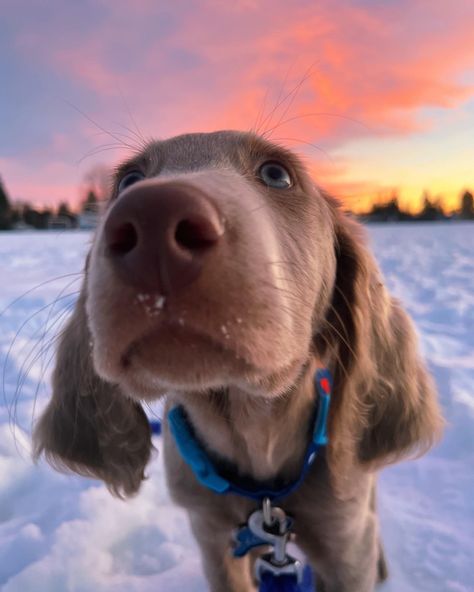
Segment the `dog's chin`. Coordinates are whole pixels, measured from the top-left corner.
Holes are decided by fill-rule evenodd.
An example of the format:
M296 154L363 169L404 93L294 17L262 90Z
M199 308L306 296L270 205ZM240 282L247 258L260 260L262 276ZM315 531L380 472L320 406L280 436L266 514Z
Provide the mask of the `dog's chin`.
M269 397L281 395L296 379L305 359L296 359L285 365L279 364L277 360L266 359L263 366L260 360L247 359L229 340L220 340L195 332L173 328L168 332L161 327L159 339L153 331L129 345L122 354L118 363L106 363L102 360L95 364L98 372L106 380L119 384L123 392L138 400L154 400L169 392L183 392L196 393L235 387L249 394L261 397Z
M263 372L255 371L244 376L238 376L238 371L230 372L224 376L222 372L206 373L188 368L179 375L157 373L154 369L148 369L139 364L134 368L122 373L118 381L122 391L132 398L141 401L153 401L169 393L180 393L184 395L195 396L212 391L226 391L234 388L252 397L269 399L281 396L289 391L305 366L304 362L298 360L290 366L268 374Z

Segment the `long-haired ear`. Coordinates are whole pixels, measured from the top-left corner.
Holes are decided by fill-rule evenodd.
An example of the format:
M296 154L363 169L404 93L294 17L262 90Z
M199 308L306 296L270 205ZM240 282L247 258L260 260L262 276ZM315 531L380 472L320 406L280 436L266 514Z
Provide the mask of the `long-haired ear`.
M329 453L329 464L334 477L348 477L354 464L375 468L397 460L404 456L424 452L434 443L440 434L443 423L433 383L419 355L416 336L410 320L397 301L390 296L384 286L375 260L365 245L365 240L359 225L336 211L336 241L337 271L332 301L323 330L316 337L316 345L330 360L334 375L334 393L329 423L330 438Z
M120 497L135 494L144 478L144 470L152 452L151 432L145 413L139 404L126 397L117 386L104 381L95 373L91 357L90 336L87 326L84 287L73 314L60 339L53 378L53 396L37 424L33 435L34 455L36 459L43 454L51 465L58 470L74 472L103 480L112 493Z

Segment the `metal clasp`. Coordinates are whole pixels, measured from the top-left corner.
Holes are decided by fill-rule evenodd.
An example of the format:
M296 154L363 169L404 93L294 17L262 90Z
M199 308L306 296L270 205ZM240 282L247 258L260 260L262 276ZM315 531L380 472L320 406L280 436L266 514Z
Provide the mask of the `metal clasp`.
M257 559L255 566L255 571L256 577L259 582L264 571L269 571L276 575L282 575L286 574L295 575L298 582L301 582L303 577L303 567L301 562L291 556L287 553L286 548L290 535L291 520L287 516L283 509L272 506L269 498L264 498L261 510L257 510L250 515L248 522L248 526L253 534L272 546L272 551Z

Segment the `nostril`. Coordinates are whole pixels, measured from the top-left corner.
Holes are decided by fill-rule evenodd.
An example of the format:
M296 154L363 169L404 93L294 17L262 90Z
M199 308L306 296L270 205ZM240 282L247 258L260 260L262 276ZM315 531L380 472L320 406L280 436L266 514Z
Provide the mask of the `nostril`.
M212 247L218 240L222 233L221 229L215 225L212 221L202 217L197 217L180 221L176 228L175 235L175 242L181 247L187 250L198 250Z
M107 233L107 248L110 254L115 255L125 255L135 248L138 242L138 234L133 224L128 222L114 228Z

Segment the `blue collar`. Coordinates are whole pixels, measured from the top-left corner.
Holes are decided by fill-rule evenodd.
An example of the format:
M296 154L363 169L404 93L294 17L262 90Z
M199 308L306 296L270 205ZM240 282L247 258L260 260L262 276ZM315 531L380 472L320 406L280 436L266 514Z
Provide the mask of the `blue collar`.
M216 493L221 494L231 493L257 500L267 497L271 500L286 497L297 489L305 478L318 453L328 443L327 430L327 422L332 386L332 378L330 373L327 369L317 370L314 379L315 390L318 396L318 405L311 439L306 451L302 468L299 476L293 482L278 489L268 489L264 487L246 488L222 476L218 471L202 445L197 438L184 410L180 405L171 409L168 414L169 427L178 449L183 459L193 472L197 480L204 486Z

